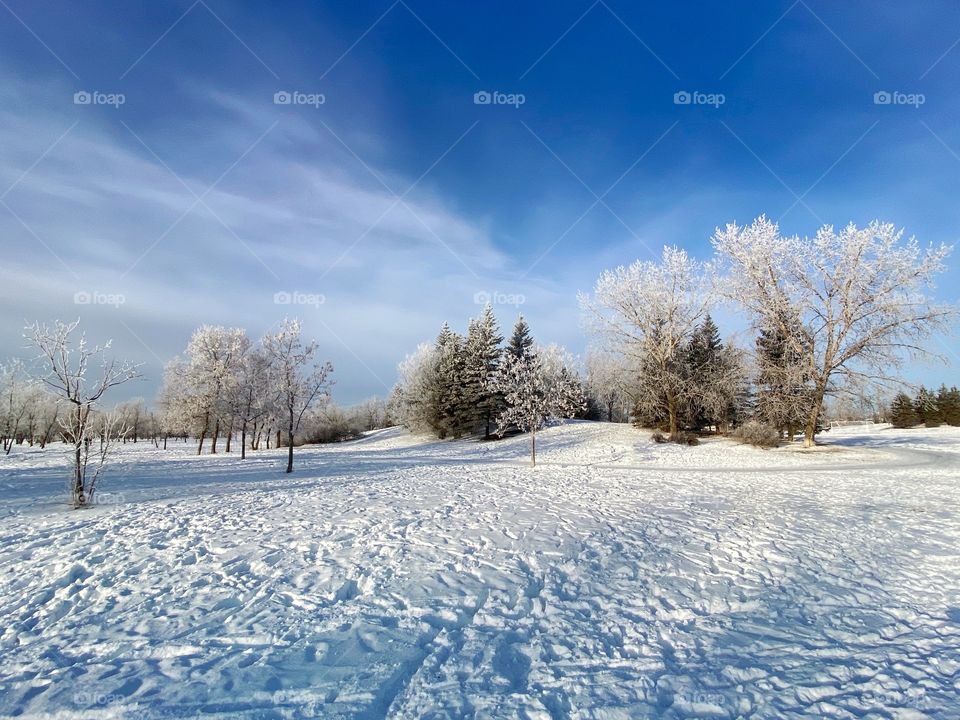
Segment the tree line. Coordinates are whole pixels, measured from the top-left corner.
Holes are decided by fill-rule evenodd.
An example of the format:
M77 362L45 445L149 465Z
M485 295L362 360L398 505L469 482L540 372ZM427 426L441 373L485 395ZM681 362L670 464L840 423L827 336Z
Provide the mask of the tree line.
M960 426L960 390L955 386L949 388L944 384L935 392L922 386L914 397L902 391L898 393L891 403L889 419L895 428L909 428L921 425L928 427L937 427L943 425Z
M183 354L168 363L155 411L138 400L107 411L100 406L111 388L140 377L138 366L107 357L109 345L91 346L73 323L27 326L25 336L38 353L35 371L16 359L0 367L0 439L7 454L16 442L45 445L56 437L69 445L72 461L72 498L77 507L89 503L112 442L142 438L197 438L197 452L216 452L222 437L227 452L238 435L241 453L286 442L289 473L296 443L337 439L363 429L397 423L444 438L529 431L534 462L536 431L557 418L576 416L622 421L663 429L679 441L687 430L725 432L750 424L761 429L764 443L803 432L805 444L813 444L828 398L839 399L873 387L900 384L896 374L906 360L933 356L927 340L955 320L956 308L934 302L927 293L951 249L944 245L923 247L890 224L820 228L813 237L783 236L778 226L762 216L749 225L718 228L712 239L714 257L700 262L678 247L664 247L661 257L602 272L592 292L579 294L583 320L593 343L582 368L562 347L536 344L524 317L519 317L506 343L489 305L460 335L445 324L434 342L422 345L400 364L398 382L388 402L372 401L361 413L344 414L329 403L332 366L319 360L317 342L303 339L299 321L287 320L255 342L242 329L204 326L195 331ZM944 387L936 394L923 388L916 398L898 395L889 414L897 425L956 421L957 393ZM737 309L747 317L755 334L750 351L722 338L711 314L721 305Z

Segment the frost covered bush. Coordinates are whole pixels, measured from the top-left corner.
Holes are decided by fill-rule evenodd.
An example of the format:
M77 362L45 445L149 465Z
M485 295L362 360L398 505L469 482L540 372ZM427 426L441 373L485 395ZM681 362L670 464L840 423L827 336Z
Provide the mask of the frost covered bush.
M651 438L655 443L662 444L668 442L668 438L660 431L656 431L652 434Z
M751 420L738 428L733 432L733 437L740 442L763 448L770 448L778 446L780 441L780 434L774 427L757 421Z

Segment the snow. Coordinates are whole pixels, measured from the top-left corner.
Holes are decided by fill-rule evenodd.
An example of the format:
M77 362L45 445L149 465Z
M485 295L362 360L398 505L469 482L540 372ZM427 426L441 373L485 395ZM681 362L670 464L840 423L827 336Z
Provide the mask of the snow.
M298 449L294 475L283 474L284 451L195 457L195 446L175 443L167 453L142 443L122 447L119 468L105 480L103 502L89 511L66 510L62 451L16 448L0 465L0 716L85 718L524 717L535 718L960 717L960 429L893 430L885 427L834 429L815 451L764 450L715 439L694 448L653 444L646 433L621 425L573 422L538 434L538 468L528 468L526 436L494 442L428 440L392 428L343 445Z

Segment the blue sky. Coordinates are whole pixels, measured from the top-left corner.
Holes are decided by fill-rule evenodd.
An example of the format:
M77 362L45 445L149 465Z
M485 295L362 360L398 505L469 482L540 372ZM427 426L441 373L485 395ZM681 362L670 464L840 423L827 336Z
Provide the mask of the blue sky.
M715 226L768 214L788 233L812 234L820 224L890 220L925 242L955 242L960 232L960 103L955 80L960 70L960 7L955 3L796 2L632 3L615 0L546 3L316 2L255 3L214 0L155 3L42 3L2 0L0 8L0 288L5 320L0 327L0 356L23 354L21 320L81 317L91 339L113 338L116 353L144 362L148 380L129 392L153 398L163 362L181 350L198 323L243 326L257 337L287 315L298 315L336 367L335 399L346 404L390 389L398 361L447 320L459 328L480 309L474 298L493 295L502 325L513 324L519 299L538 339L584 350L575 292L590 289L600 271L676 244L704 258ZM911 368L909 379L956 382L960 342L948 338L937 343L953 364ZM955 301L960 275L955 257L937 293ZM481 91L523 96L523 104L476 104ZM276 104L277 92L297 93L304 104ZM276 293L290 293L303 304L276 304ZM91 104L76 104L76 92L91 92ZM728 331L742 325L722 310ZM677 105L674 94L685 92L695 101ZM875 103L877 92L889 92L890 104Z

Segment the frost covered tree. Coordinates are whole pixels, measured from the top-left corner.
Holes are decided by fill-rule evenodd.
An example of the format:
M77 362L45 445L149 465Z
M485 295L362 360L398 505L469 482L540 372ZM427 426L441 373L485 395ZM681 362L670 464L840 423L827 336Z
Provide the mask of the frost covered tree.
M436 393L437 434L441 439L449 436L456 438L463 436L468 430L473 410L468 406L467 388L465 382L466 360L465 339L450 329L448 324L444 323L436 342L437 349L435 379L437 384Z
M637 411L642 415L664 419L672 436L678 433L682 413L696 391L689 381L683 353L697 326L707 314L714 300L714 276L711 264L699 262L677 247L664 247L660 262L638 261L629 266L603 272L597 282L592 296L581 293L579 297L588 328L605 350L623 355L625 361L638 367L636 382Z
M553 419L572 417L585 406L582 387L577 377L570 369L571 361L568 355L555 345L531 350L520 357L508 352L490 385L504 396L506 407L499 419L497 431L501 436L511 427L530 433L531 465L536 465L536 432Z
M729 425L735 420L737 399L743 393L746 380L746 373L743 355L737 347L723 343L717 326L708 313L703 321L695 329L685 351L688 392L687 422L698 430L712 425L718 432L726 432Z
M246 459L248 432L275 410L270 384L271 363L270 359L262 348L254 347L247 350L243 355L231 378L225 393L226 403L230 415L239 426L241 446L241 459Z
M198 436L198 449L197 454L201 454L206 437L211 434L211 453L216 455L218 438L223 424L230 426L229 407L227 400L235 382L238 371L251 344L243 329L205 325L194 331L187 347L181 376L171 380L185 384L180 396L185 404L181 409Z
M623 357L608 352L594 351L587 354L585 359L586 379L586 393L602 410L608 422L627 421L629 417L629 408L632 400L631 391L633 374L623 361Z
M757 396L756 413L763 422L775 428L789 440L793 440L797 430L803 427L812 406L814 392L813 373L808 359L810 354L810 339L797 314L784 304L779 311L770 318L762 320L756 342L756 374Z
M164 440L164 449L166 449L168 437L179 437L185 441L197 427L198 409L185 381L187 369L185 361L177 356L165 365L162 384L156 402L158 413L159 431Z
M111 344L92 346L88 344L84 335L75 336L79 320L71 323L55 322L52 327L38 323L27 326L25 336L39 351L38 363L41 367L41 382L61 402L68 406L60 421L63 437L71 446L72 474L70 488L72 503L77 509L92 504L96 490L96 483L109 459L109 437L96 454L94 466L90 467L92 437L91 414L110 389L140 377L138 366L129 362L110 359L106 356ZM114 418L109 418L98 429L101 436L115 436L121 433Z
M119 405L114 410L121 425L126 427L129 431L123 439L124 443L128 439L134 443L138 442L142 435L148 420L148 412L143 398L136 398Z
M26 435L31 411L37 400L36 385L22 361L18 359L13 359L0 366L0 439L4 453L9 454L15 442Z
M842 391L845 381L856 378L872 382L896 382L892 374L908 358L931 356L926 341L934 331L945 329L956 314L953 307L935 302L925 293L944 269L944 261L951 249L947 246L921 248L914 238L904 241L902 231L887 223L874 222L863 228L850 224L838 231L827 224L813 238L783 237L777 225L762 216L746 227L731 224L715 232L713 244L728 273L724 288L727 295L742 305L758 328L775 326L795 312L807 341L801 350L812 381L811 401L804 420L805 446L812 446L827 393Z
M437 350L434 344L422 343L415 352L407 356L398 366L398 380L394 393L393 402L399 422L405 427L414 432L433 432L439 423L436 397L437 385L436 378Z
M293 472L293 456L294 438L305 413L317 403L326 401L329 397L333 368L330 362L321 363L316 359L318 343L314 340L305 343L302 338L300 320L285 319L276 332L265 335L261 343L265 356L269 359L271 383L277 399L277 405L287 431L288 446L287 473Z
M468 413L471 420L472 429L483 428L485 438L489 438L493 424L503 408L503 400L501 395L492 389L490 382L499 366L503 352L501 345L503 338L491 306L486 304L480 318L471 322L468 331L465 346L466 357L463 378Z

